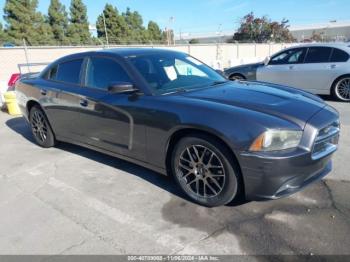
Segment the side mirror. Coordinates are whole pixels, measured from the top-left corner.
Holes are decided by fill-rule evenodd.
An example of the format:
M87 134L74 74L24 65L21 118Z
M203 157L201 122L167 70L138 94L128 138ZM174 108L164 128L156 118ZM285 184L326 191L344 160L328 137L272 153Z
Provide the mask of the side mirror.
M111 93L128 93L137 91L138 90L134 87L132 83L128 82L112 82L108 87L108 91Z
M265 66L267 66L268 65L270 61L270 57L268 56L263 60L265 61L263 61Z

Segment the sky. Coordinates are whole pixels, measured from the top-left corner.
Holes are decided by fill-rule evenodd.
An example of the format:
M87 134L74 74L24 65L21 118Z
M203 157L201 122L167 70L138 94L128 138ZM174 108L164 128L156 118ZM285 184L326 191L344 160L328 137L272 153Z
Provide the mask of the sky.
M91 24L95 24L97 16L101 13L106 3L110 3L118 8L119 12L124 12L127 7L137 11L143 16L145 25L150 20L157 22L162 29L169 27L175 29L175 34L184 33L202 33L224 31L233 31L237 28L239 20L246 14L252 11L258 16L268 15L272 20L280 21L284 18L289 19L291 26L305 25L329 22L330 20L345 21L350 21L350 0L108 0L104 1L98 0L82 0L87 6L89 20ZM46 15L50 0L39 0L39 10ZM4 25L2 8L4 7L5 0L0 0L1 16L0 20ZM70 0L60 0L68 8L70 4ZM171 17L175 18L169 23Z

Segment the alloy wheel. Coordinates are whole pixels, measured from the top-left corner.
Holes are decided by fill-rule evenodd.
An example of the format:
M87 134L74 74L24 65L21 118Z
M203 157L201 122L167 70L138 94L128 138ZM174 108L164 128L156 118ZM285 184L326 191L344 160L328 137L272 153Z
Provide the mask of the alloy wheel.
M337 83L335 90L337 96L342 100L346 101L350 101L350 78L345 78L341 80Z
M198 197L210 198L218 196L222 191L225 185L225 169L220 159L214 151L202 145L192 145L187 147L181 154L177 164L176 173L180 181L184 186L186 190Z
M45 118L42 112L38 111L35 111L31 119L31 125L33 132L33 133L36 137L36 138L42 142L45 142L47 138L48 130Z

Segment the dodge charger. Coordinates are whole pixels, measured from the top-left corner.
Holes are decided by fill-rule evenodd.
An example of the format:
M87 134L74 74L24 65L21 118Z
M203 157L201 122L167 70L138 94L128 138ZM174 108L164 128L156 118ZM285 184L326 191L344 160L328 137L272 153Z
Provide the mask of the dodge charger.
M275 199L287 196L322 178L330 172L332 166L331 159L337 148L340 126L338 112L319 98L307 92L284 86L255 82L231 82L211 68L188 54L167 50L140 48L122 48L74 54L61 58L47 66L41 73L33 77L22 77L16 84L18 100L22 112L30 127L36 143L44 148L53 147L60 141L72 143L114 156L148 168L163 174L173 176L175 182L191 200L208 207L224 205L237 198L244 197L249 200L264 199Z

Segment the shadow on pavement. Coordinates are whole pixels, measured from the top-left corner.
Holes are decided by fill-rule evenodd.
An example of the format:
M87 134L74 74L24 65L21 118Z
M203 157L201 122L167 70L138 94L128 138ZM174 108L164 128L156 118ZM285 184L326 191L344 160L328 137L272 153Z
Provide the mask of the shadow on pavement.
M139 177L181 198L191 202L191 200L180 190L171 177L161 175L148 169L126 161L92 150L79 146L67 143L60 142L55 148L62 150L82 156L105 165L107 165L123 171ZM29 141L36 144L31 132L29 126L26 122L22 117L16 117L18 118L13 118L7 121L6 125L11 129L22 136ZM234 206L241 205L247 202L243 200L239 199L229 204L230 206Z

